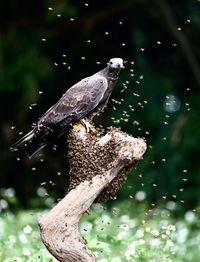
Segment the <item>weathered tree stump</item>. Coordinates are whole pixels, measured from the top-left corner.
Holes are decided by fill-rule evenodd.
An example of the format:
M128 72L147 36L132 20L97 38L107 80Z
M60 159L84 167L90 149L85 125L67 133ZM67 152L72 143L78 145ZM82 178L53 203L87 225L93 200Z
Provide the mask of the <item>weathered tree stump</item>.
M78 231L78 223L82 214L87 211L94 201L102 201L114 196L117 190L127 178L128 170L136 164L141 159L146 150L146 144L144 140L130 136L117 129L111 129L107 134L103 136L92 126L88 133L84 125L78 124L71 129L68 135L68 158L70 166L70 184L68 194L47 214L40 217L39 222L42 240L49 251L55 258L62 262L75 261L89 262L96 261L94 254L87 249L85 240L80 235Z

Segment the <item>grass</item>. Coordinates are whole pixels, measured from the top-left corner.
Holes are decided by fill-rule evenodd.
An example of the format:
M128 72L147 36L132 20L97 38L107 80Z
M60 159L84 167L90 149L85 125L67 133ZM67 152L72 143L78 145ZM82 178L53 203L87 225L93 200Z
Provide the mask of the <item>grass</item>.
M90 211L89 214L85 214L81 220L80 227L80 231L82 236L87 239L89 248L96 254L97 261L104 262L139 261L156 262L160 261L164 262L175 261L179 262L190 261L196 262L199 261L200 248L199 244L200 240L200 225L197 212L187 211L180 219L175 219L171 213L172 211L164 207L155 207L148 210L146 205L142 203L136 203L132 200L122 202L117 202L115 206L107 209L105 205L95 204ZM37 220L42 211L30 210L23 210L15 214L7 210L0 213L0 261L9 262L14 261L45 262L56 261L48 252L41 242Z

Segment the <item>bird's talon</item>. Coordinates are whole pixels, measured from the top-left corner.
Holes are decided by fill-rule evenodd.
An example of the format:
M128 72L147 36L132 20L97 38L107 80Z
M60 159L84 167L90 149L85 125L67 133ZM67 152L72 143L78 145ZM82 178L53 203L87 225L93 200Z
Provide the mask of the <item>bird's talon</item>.
M81 123L85 128L87 133L89 133L89 132L94 130L93 126L87 121L87 120L83 119L80 121Z
M72 127L76 129L80 129L82 126L82 124L78 122L78 123L72 125Z

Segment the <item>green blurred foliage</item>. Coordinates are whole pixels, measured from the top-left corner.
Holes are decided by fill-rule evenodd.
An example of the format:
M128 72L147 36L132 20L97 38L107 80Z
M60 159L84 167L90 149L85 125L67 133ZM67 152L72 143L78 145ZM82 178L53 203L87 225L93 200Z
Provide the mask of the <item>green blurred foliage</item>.
M185 52L182 48L183 43L178 41L169 28L167 22L155 1L98 1L87 1L88 5L83 1L23 1L1 2L0 6L3 14L0 18L1 23L0 34L0 88L1 108L0 162L1 166L0 185L5 188L14 187L20 200L20 205L30 206L41 183L45 185L48 191L58 197L63 196L66 190L68 177L66 136L58 141L58 148L55 152L50 145L39 158L29 160L23 150L14 154L10 153L9 148L15 140L19 138L19 132L28 132L31 126L72 84L102 68L111 57L121 57L128 61L126 68L121 74L119 82L113 92L113 99L124 99L123 103L114 110L112 100L106 112L95 119L97 125L109 126L113 117L117 119L124 118L124 110L130 115L128 122L121 120L119 124L111 123L126 132L136 137L145 137L149 146L144 158L130 174L128 181L118 193L119 200L134 195L138 191L146 191L148 203L173 200L181 204L183 208L193 208L199 203L200 167L198 160L200 137L199 104L199 86ZM177 27L181 27L192 50L190 50L197 60L200 58L199 41L200 18L198 14L199 2L187 0L185 1L167 1L169 8L175 19ZM181 103L180 109L172 113L167 112L164 108L165 100L168 95L175 95ZM122 84L127 82L128 88L121 94ZM131 104L134 111L129 110ZM129 62L134 61L134 66Z
M132 200L126 200L120 202L114 203L114 207L107 209L106 205L94 204L89 212L84 215L80 222L79 229L82 236L87 240L88 246L95 255L99 262L119 262L132 261L139 262L143 261L184 262L190 261L199 262L199 210L195 213L191 211L185 212L183 217L175 220L173 216L173 211L163 206L159 208L155 207L148 208L145 202L136 205ZM18 212L14 215L12 212L6 211L0 214L0 223L1 227L0 232L0 257L2 261L9 262L14 261L19 262L26 261L31 262L40 261L38 262L54 261L51 255L44 246L41 241L37 221L39 216L44 213L37 209L31 210L32 209Z

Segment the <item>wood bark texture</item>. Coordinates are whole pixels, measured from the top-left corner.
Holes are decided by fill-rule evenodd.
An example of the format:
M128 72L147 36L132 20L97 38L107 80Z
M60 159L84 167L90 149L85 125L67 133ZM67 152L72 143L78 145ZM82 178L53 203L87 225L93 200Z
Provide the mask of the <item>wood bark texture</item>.
M146 150L146 142L142 139L130 136L117 129L111 129L107 134L102 136L97 129L91 126L89 133L85 126L79 124L72 127L68 136L68 156L70 167L70 189L65 197L48 213L39 217L39 223L42 240L49 251L58 261L73 262L77 261L88 262L96 261L94 254L87 249L86 242L80 235L78 229L78 223L82 215L87 211L94 201L101 201L111 197L115 194L118 189L126 179L128 170L136 164L142 157Z

